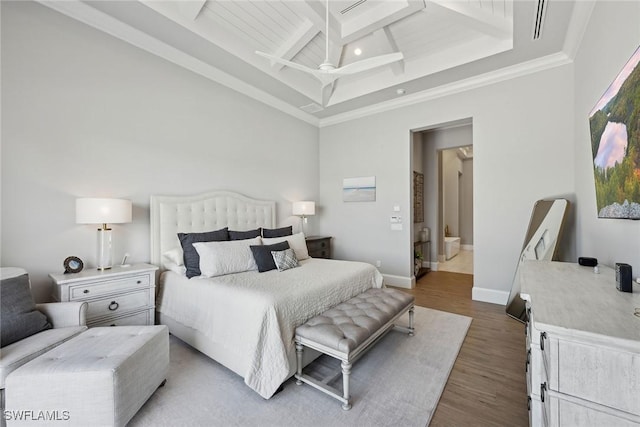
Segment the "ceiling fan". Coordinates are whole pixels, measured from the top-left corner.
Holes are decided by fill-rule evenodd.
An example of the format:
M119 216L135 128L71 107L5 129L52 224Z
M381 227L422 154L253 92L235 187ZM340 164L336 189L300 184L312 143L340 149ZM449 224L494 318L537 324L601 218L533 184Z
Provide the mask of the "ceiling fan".
M326 55L323 63L319 65L317 69L310 68L305 66L264 52L256 51L255 53L266 58L294 69L308 73L317 78L322 83L322 107L326 106L332 93L335 80L342 76L353 74L365 71L395 62L403 59L403 54L399 52L369 58L339 67L334 64L330 63L329 56L329 0L326 0L326 26L325 39L326 37L325 49Z

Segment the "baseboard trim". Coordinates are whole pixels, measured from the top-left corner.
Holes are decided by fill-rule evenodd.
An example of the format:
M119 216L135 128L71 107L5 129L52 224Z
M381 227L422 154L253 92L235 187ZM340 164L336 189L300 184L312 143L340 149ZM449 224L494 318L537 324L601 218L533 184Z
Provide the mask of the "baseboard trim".
M430 267L432 271L438 271L438 267L439 263L436 261L432 262L431 261L431 265Z
M395 275L383 274L384 281L385 285L402 288L411 289L415 287L415 277L411 277L399 276Z
M461 250L472 251L473 251L473 245L464 244L460 246Z
M472 289L472 300L485 302L502 305L506 305L509 297L509 292L477 287L474 286Z

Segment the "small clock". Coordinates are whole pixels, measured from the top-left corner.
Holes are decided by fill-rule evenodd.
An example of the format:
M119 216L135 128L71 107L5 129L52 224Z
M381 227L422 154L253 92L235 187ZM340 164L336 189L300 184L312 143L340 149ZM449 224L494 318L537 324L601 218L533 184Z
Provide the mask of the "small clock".
M81 271L82 271L83 267L84 267L83 262L81 259L75 256L70 256L65 259L63 263L65 271L65 274L70 273L77 273Z

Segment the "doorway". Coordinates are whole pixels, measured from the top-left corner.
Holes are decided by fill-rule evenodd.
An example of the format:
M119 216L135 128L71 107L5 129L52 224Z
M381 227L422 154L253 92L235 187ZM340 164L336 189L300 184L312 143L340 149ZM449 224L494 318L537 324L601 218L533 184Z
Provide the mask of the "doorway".
M423 241L426 232L430 240L429 255L423 257L429 260L426 266L433 271L439 270L468 274L473 274L473 146L472 119L467 119L412 132L412 160L413 172L422 174L424 184L422 205L423 213L422 222L417 222L414 214L412 232L413 242ZM411 188L415 190L412 179Z

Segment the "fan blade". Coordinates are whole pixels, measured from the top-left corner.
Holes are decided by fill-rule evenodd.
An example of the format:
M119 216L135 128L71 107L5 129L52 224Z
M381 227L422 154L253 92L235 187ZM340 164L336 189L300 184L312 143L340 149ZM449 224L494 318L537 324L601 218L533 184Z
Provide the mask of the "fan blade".
M326 73L331 74L347 75L369 70L398 61L403 60L403 54L399 52L395 53L389 54L374 57L355 62L333 70L326 71Z
M256 51L255 53L266 58L270 59L270 60L284 65L294 69L312 74L318 78L318 70L312 69L297 63L292 62L284 59L264 52Z

